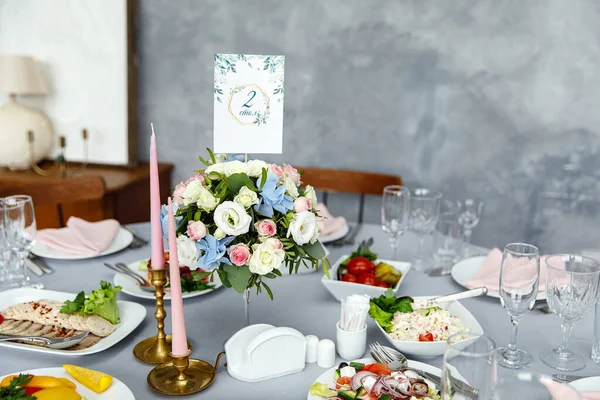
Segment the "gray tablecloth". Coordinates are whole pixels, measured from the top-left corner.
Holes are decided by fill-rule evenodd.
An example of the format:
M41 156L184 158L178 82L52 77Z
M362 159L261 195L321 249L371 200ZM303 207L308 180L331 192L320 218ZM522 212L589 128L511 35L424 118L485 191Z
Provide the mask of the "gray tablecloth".
M266 294L251 298L251 323L266 323L298 329L302 333L335 340L335 325L339 317L340 305L321 284L321 271L293 276L285 276L270 282L276 300L271 302ZM138 399L162 398L147 386L146 377L152 366L138 362L132 355L132 349L139 341L156 333L156 323L152 316L155 309L153 301L121 295L121 299L138 302L146 307L148 315L140 327L124 340L108 350L98 354L76 358L56 356L4 348L0 348L0 375L22 370L58 366L68 362L110 373L128 385ZM188 337L194 348L193 357L213 362L227 339L240 328L243 322L243 303L241 295L230 289L222 288L211 294L185 300L185 313ZM208 399L259 399L266 398L305 399L309 386L324 370L315 364L309 364L303 372L263 382L251 384L232 379L223 367L219 369L215 383L199 396ZM102 262L131 262L151 256L147 246L136 250L127 250L110 256L84 261L65 261L47 260L56 273L35 279L44 283L47 289L70 292L89 291L97 287L100 280L113 281L114 273L102 266ZM531 311L521 322L518 345L533 355L535 362L531 370L536 372L557 373L540 362L538 354L542 350L560 343L560 324L557 316ZM462 303L477 317L485 331L501 346L509 339L510 329L509 317L497 299L486 297L467 300ZM422 273L412 271L406 277L398 293L404 295L439 295L452 293L462 289L449 277L430 278ZM587 368L577 374L600 375L600 367L589 359L593 320L590 314L575 326L571 343L573 350L587 357ZM373 249L381 258L392 257L387 238L378 225L364 225L358 236L359 240L372 237L376 240ZM402 238L400 256L402 260L409 260L413 256L416 242L413 236L408 234ZM368 341L387 342L372 321L368 322ZM352 247L340 248L330 247L331 262L352 251ZM144 237L149 238L149 223L133 225L132 229ZM441 357L418 360L441 367ZM165 322L170 333L170 318Z

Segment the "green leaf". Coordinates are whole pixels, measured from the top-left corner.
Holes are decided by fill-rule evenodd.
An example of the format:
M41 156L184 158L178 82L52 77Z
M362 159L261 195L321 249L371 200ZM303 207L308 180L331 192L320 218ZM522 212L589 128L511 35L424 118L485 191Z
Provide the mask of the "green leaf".
M202 156L199 156L199 158L200 162L201 162L206 166L210 166L211 164L205 160Z
M227 179L227 184L229 188L229 192L232 197L236 196L241 188L244 186L248 186L251 190L250 186L254 187L253 183L247 175L243 173L235 173L237 174L230 175Z
M323 260L322 258L322 264L323 270L328 279L331 279L330 272L331 267L331 263L329 259L328 258L324 258Z
M273 294L271 290L268 285L261 281L261 282L263 286L267 292L271 300L273 300L274 299Z
M280 270L276 269L275 268L272 272L276 275L280 277L282 277L282 274Z
M217 272L221 281L226 288L231 288L232 286L228 279L227 274L224 270L220 269L218 269Z
M248 287L249 282L252 276L252 274L247 266L224 265L223 269L227 275L227 278L231 285L238 293L242 294Z
M260 188L262 191L262 188L266 182L267 178L267 169L265 168L263 168L261 172Z
M314 259L321 259L325 257L326 255L325 250L323 246L319 241L315 241L315 243L308 243L303 246L302 247L303 250Z
M194 221L199 221L201 217L201 210L197 210L194 214Z
M85 300L85 293L86 292L82 291L77 294L76 298L72 301L66 300L61 308L59 312L65 314L70 315L74 314L82 309L83 309Z
M207 176L209 180L214 180L212 181L220 180L221 178L221 174L215 171L211 171Z
M192 271L192 276L195 281L200 281L209 276L211 276L211 278L214 271L200 272L196 271Z
M272 273L269 273L265 275L263 275L267 278L271 279L275 279L277 276L276 274L271 272Z
M213 164L216 164L216 159L213 152L210 148L207 148L207 150L209 154L211 160Z

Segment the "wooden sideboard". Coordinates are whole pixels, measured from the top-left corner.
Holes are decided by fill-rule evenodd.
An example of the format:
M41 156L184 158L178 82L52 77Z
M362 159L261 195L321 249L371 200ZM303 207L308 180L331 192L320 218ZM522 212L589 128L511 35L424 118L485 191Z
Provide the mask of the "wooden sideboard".
M136 167L131 168L119 167L105 167L89 166L83 170L75 172L72 176L99 176L103 178L106 190L104 198L100 201L94 201L67 203L61 204L64 220L71 216L75 216L92 221L109 218L113 218L124 224L149 221L150 217L150 206L149 167L148 163L141 163ZM47 178L39 175L32 170L22 171L11 171L7 169L0 169L0 184L18 179L22 185L42 185ZM45 205L37 207L34 204L38 229L60 227L57 206ZM160 163L159 172L161 188L161 199L165 204L172 189L171 180L172 164ZM97 212L98 208L102 209L102 213ZM70 179L68 175L65 179Z

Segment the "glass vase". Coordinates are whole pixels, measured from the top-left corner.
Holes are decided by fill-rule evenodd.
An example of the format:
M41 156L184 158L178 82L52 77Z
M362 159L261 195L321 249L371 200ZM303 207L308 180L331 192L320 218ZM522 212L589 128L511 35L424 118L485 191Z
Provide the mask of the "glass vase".
M244 323L243 327L246 327L250 325L249 314L249 310L250 310L249 306L250 298L250 289L246 289L243 294L244 306Z

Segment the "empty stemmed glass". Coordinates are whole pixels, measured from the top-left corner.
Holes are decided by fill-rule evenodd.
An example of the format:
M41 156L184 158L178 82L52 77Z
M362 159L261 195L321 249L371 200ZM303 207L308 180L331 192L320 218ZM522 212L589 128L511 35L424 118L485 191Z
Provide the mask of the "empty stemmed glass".
M584 368L586 364L583 357L574 353L569 350L569 340L572 329L572 324L584 317L594 304L596 300L600 278L600 263L592 258L568 254L552 255L545 260L548 271L546 292L550 309L562 319L562 345L556 349L545 350L540 353L540 358L544 364L556 369L564 371L574 371Z
M382 201L382 226L384 231L390 236L389 241L394 253L394 260L398 260L398 254L399 240L401 236L407 229L409 209L410 191L406 187L397 185L385 186Z
M18 195L5 198L2 203L3 225L6 241L10 249L19 255L19 261L18 268L10 267L7 278L11 282L11 286L26 287L43 288L43 285L31 283L30 279L25 270L25 259L28 255L31 248L35 242L36 230L36 222L33 204L31 197L24 195Z
M471 257L471 251L470 244L471 240L472 230L479 224L484 203L470 198L465 200L464 204L461 205L458 219L463 228L464 239L463 254L464 257Z
M538 248L530 244L518 243L512 243L505 246L502 259L499 286L500 297L502 305L508 312L512 325L512 331L510 341L507 347L498 349L498 364L506 368L519 369L527 367L533 364L533 359L526 351L516 348L518 325L522 317L533 308L538 292L540 269Z
M418 270L424 270L426 266L423 256L422 251L424 239L424 235L432 233L435 229L439 216L442 193L432 190L423 188L411 190L410 199L410 221L409 219L410 230L416 234L418 244L416 257L413 261L413 269Z

